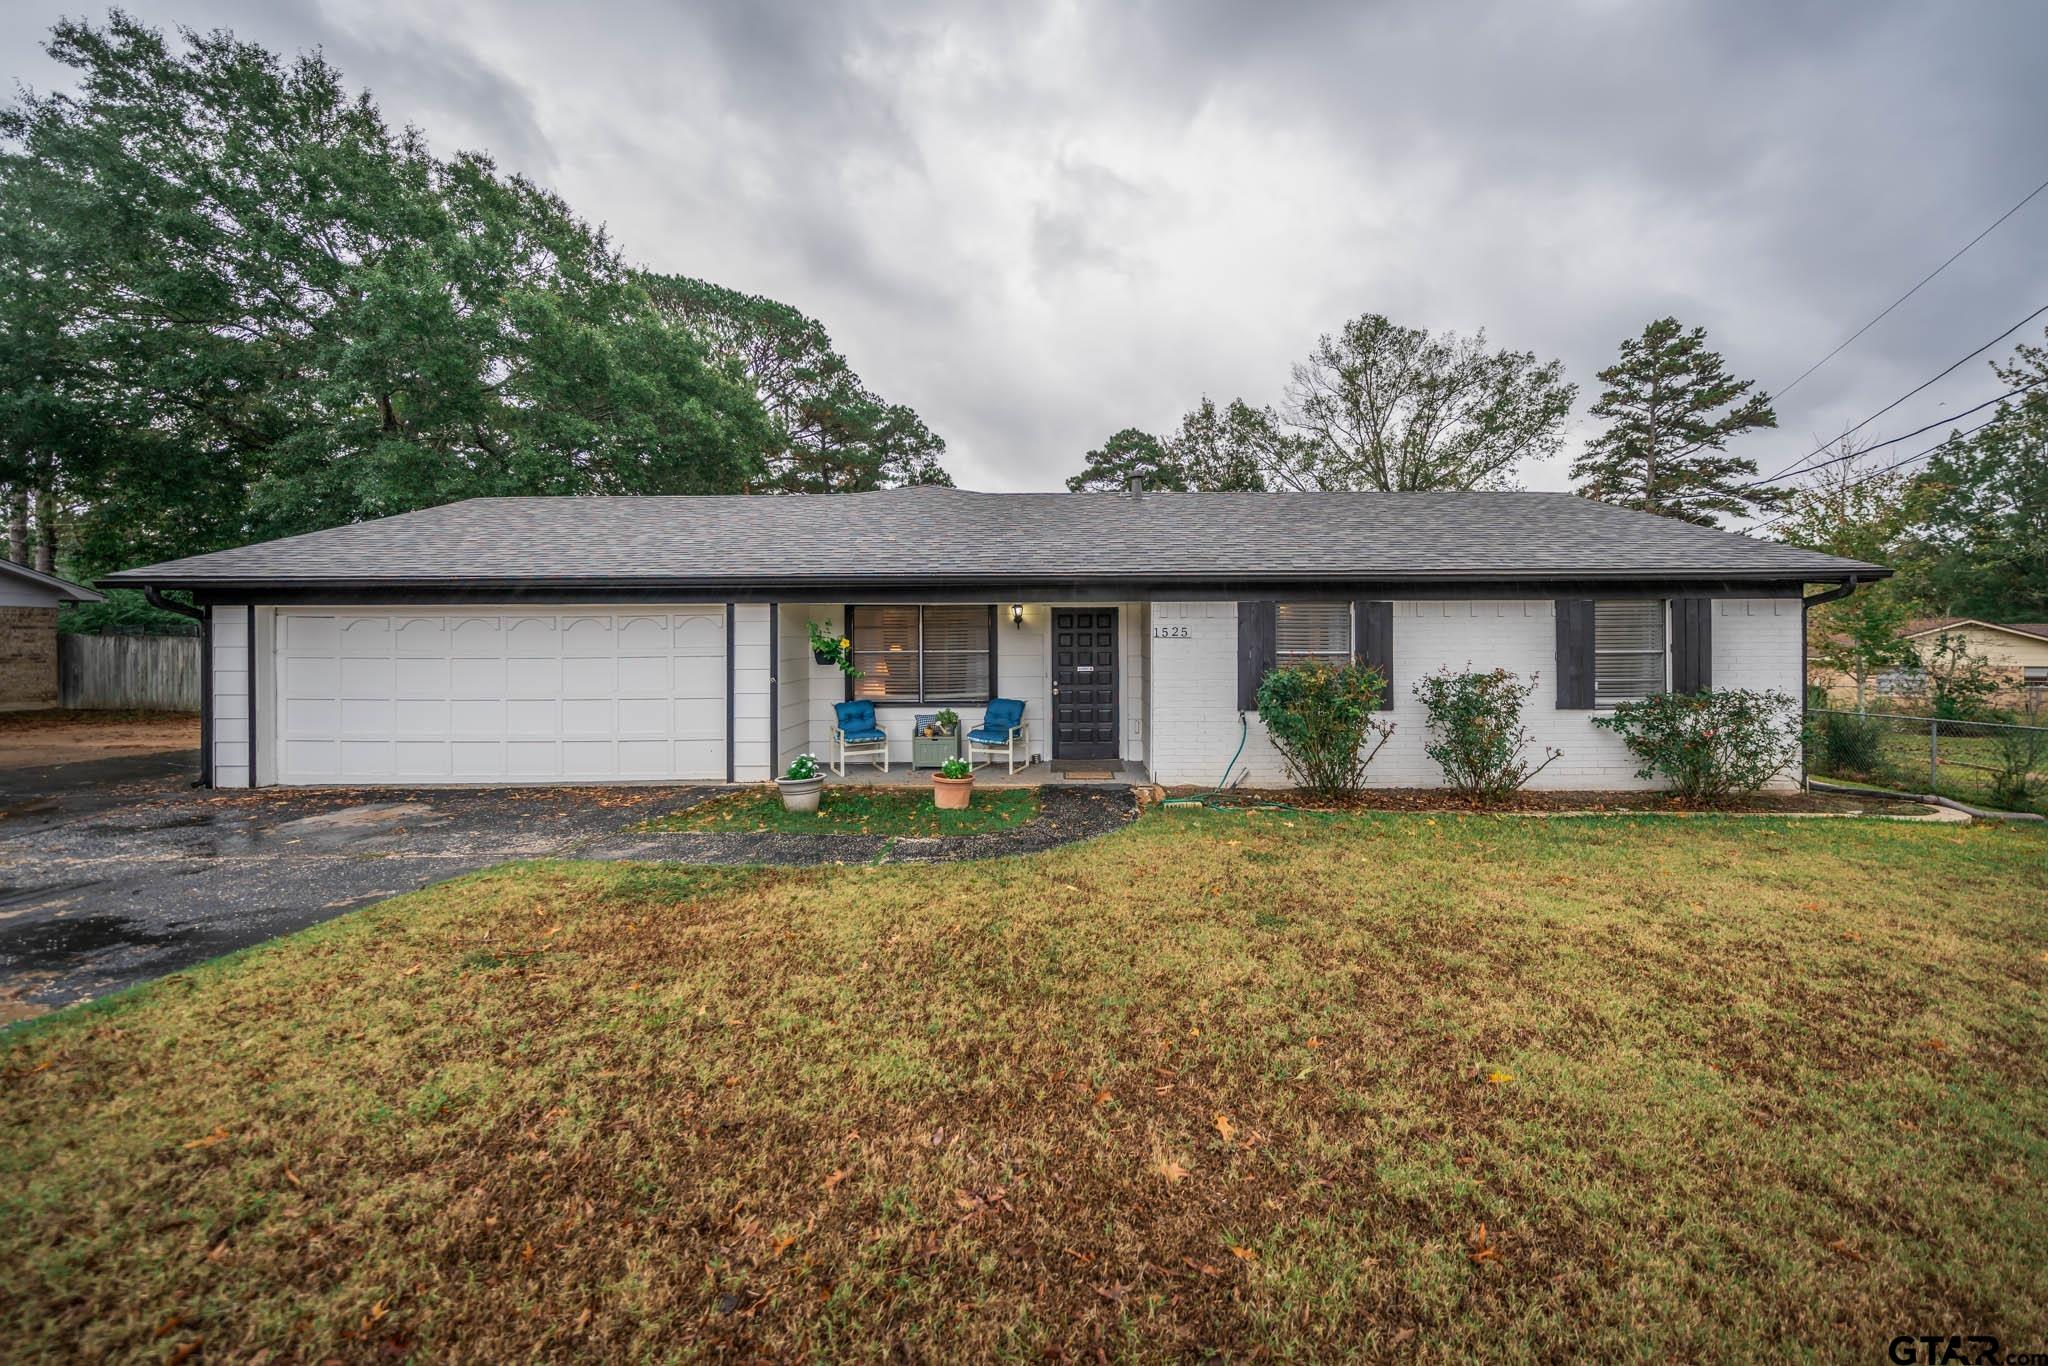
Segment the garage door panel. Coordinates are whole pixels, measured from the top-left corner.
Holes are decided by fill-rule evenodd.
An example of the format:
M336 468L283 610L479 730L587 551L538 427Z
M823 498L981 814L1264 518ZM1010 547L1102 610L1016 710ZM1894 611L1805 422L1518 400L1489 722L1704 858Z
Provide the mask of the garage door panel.
M394 702L394 733L403 736L447 736L450 732L450 705L446 700L432 699L400 698Z
M617 661L611 657L563 658L562 665L562 694L566 697L612 696L617 686Z
M386 660L392 652L392 623L387 616L345 618L340 621L339 642L340 654L345 658L361 657ZM287 641L287 649L298 648Z
M672 693L671 661L665 656L623 656L617 662L617 691L622 696L664 697Z
M505 733L508 737L523 738L554 738L560 731L559 703L552 699L515 699L507 703Z
M344 699L387 699L394 696L396 689L396 663L387 655L381 658L344 656L339 660L340 694Z
M395 774L399 779L449 781L453 776L451 764L451 743L443 740L419 741L398 740L393 743L393 765Z
M338 731L340 720L339 703L329 699L287 697L284 703L283 720L286 735L311 737L332 736Z
M393 662L398 697L422 697L445 698L449 694L450 662L446 657L428 658L398 657Z
M394 703L390 700L345 699L340 704L340 730L343 738L392 736L396 731Z
M436 616L419 616L403 617L393 616L392 630L394 650L399 653L412 655L427 654L438 656L444 655L448 648L447 636L448 624L443 618Z
M501 700L477 698L460 698L451 700L449 734L456 736L502 736L507 734L507 704Z
M277 641L280 780L286 782L460 782L722 778L725 770L725 615L722 608L449 611L425 608L387 611L280 611Z
M502 658L458 657L450 662L450 691L454 697L478 697L502 699L507 691L507 661Z
M612 699L585 699L569 698L560 704L561 732L564 736L611 736L617 728L616 706Z
M547 659L529 658L514 658L508 665L508 693L510 697L553 699L562 694L562 673L560 660L552 657Z

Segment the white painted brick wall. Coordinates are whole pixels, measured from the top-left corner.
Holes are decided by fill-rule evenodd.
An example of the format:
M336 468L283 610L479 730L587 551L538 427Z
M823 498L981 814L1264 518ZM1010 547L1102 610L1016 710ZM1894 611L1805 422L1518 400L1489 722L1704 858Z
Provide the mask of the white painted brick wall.
M1591 726L1592 712L1555 708L1555 607L1549 599L1474 602L1397 602L1394 615L1394 709L1382 714L1397 730L1367 773L1371 787L1438 786L1442 773L1424 750L1428 737L1424 710L1411 691L1417 679L1440 668L1505 668L1541 678L1524 714L1534 755L1553 745L1564 752L1531 786L1556 789L1619 789L1657 786L1635 777L1636 762L1614 733ZM1236 604L1228 602L1154 602L1151 606L1151 768L1155 781L1168 785L1213 785L1221 779L1241 736L1236 696ZM1800 686L1800 607L1795 599L1730 599L1716 603L1713 674L1717 688L1781 689L1797 697ZM1246 714L1250 730L1237 768L1253 786L1287 786L1287 773L1255 712Z

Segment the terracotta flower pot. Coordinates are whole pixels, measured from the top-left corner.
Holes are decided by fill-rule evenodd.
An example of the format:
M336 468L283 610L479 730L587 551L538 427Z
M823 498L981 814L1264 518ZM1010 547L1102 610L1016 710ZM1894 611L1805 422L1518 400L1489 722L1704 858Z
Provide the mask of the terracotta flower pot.
M776 780L785 809L797 813L816 813L820 806L824 777L820 775L809 779L794 779L780 778Z
M961 810L969 807L974 781L972 774L964 778L952 779L936 774L932 778L935 807L945 810Z

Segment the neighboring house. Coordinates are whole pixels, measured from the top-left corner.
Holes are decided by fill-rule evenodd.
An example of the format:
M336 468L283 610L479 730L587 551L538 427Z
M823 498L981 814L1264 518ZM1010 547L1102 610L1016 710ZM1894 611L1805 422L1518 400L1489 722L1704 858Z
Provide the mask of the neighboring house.
M56 707L59 697L57 621L60 608L66 604L104 601L94 590L10 561L0 560L0 711Z
M1669 686L1799 690L1803 673L1803 586L1883 577L1881 568L1557 494L980 493L923 487L848 495L479 499L111 575L106 584L189 590L204 607L210 665L206 750L216 785L765 780L798 752L826 753L835 701L872 697L896 759L908 759L914 714L950 705L973 723L992 694L1021 700L1037 757L1122 762L1166 785L1216 784L1238 760L1256 785L1286 782L1251 699L1259 676L1277 660L1359 657L1389 672L1397 734L1371 770L1376 784L1436 784L1414 682L1434 669L1501 666L1543 678L1526 718L1537 743L1565 750L1540 781L1559 789L1641 786L1619 738L1589 724L1602 706ZM850 635L858 680L812 659L808 622Z
M2048 701L2048 623L1993 623L1971 618L1941 617L1912 622L1902 634L1924 660L1943 636L1962 637L1970 655L1984 659L1999 683L1999 691L1989 699L1993 705L2036 709ZM1882 696L1922 698L1929 688L1925 670L1901 669L1878 674L1874 679L1875 691ZM1831 694L1840 684L1831 678L1828 683ZM1847 681L1848 693L1853 697L1853 680Z

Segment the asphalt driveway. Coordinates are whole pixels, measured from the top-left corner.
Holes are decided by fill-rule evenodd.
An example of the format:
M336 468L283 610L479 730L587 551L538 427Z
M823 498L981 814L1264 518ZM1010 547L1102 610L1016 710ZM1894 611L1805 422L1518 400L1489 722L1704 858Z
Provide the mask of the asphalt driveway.
M197 755L173 753L0 771L0 1023L92 997L311 925L374 901L505 860L578 854L650 815L684 806L718 789L707 787L196 791L190 785Z

